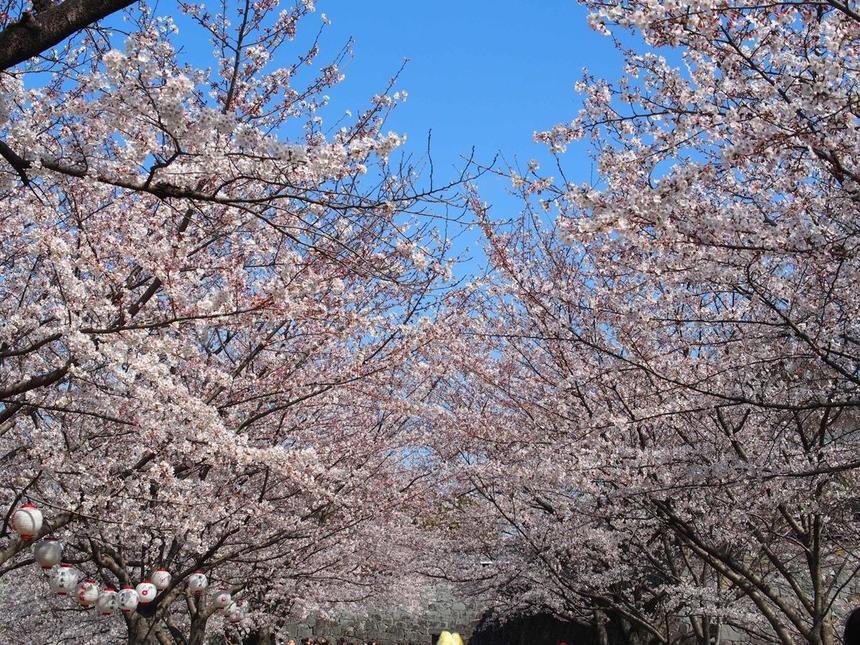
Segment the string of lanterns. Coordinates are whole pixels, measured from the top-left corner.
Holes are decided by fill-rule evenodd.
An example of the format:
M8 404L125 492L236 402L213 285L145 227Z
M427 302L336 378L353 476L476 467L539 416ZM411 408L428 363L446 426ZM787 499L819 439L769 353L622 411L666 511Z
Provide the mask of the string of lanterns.
M34 561L48 574L50 589L59 596L68 596L77 592L79 606L85 609L95 608L102 616L111 617L118 609L127 615L132 613L141 605L149 604L171 585L172 574L166 568L157 568L148 579L143 580L135 587L126 584L118 591L108 585L101 590L96 579L88 578L79 581L78 571L71 564L62 562L63 546L57 539L45 538L33 543ZM12 514L10 525L24 543L31 541L40 533L43 523L43 515L33 503L25 503ZM222 587L211 598L214 607L225 612L226 619L232 623L242 622L247 612L247 604L234 602L228 589ZM189 575L187 583L189 593L199 597L207 590L209 583L207 576L199 570Z

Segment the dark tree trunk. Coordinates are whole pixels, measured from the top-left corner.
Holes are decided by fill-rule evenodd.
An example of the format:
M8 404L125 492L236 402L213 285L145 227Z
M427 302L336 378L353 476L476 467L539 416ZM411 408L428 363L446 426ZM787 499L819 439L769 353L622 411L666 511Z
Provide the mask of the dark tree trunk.
M273 645L274 641L271 634L268 630L262 629L264 630L255 630L243 639L243 645Z

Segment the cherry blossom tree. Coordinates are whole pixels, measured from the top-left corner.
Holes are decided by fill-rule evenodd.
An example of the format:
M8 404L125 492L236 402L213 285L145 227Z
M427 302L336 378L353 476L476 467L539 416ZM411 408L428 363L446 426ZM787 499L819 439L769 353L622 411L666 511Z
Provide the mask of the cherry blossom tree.
M342 51L330 64L318 65L319 38L298 49L294 38L315 7L307 0L282 8L275 2L224 2L215 8L182 2L175 20L140 4L99 24L94 23L131 3L67 1L48 7L9 2L0 25L2 198L5 208L0 224L0 437L4 467L2 576L27 577L28 603L46 587L28 555L29 543L13 537L10 514L24 500L34 501L47 516L41 534L63 539L69 561L104 584L136 584L158 566L169 567L174 579L157 601L125 617L128 642L199 643L225 621L206 597L187 594L187 579L196 569L249 604L244 628L275 632L285 611L357 601L394 586L410 560L392 536L405 543L418 526L411 510L430 484L408 457L422 433L411 419L408 396L423 397L429 386L414 366L416 352L441 332L427 321L450 277L449 244L424 214L456 207L451 187L419 184L416 170L391 157L403 138L384 130L385 116L404 95L392 84L365 109L330 126L323 120L328 92L341 78ZM208 36L214 50L210 69L192 62L180 46L187 34ZM76 611L63 625L76 624L96 642L106 628ZM60 633L45 620L33 628Z
M625 75L614 84L586 73L577 87L586 96L579 116L536 135L556 156L555 178L532 166L510 173L525 206L521 216L508 225L491 221L477 196L472 207L485 221L492 272L462 333L483 340L485 360L462 361L453 382L444 450L466 464L462 487L499 518L497 549L518 554L506 571L552 610L586 618L600 612L616 615L658 642L675 642L687 628L704 644L722 622L769 643L837 643L849 588L860 567L857 537L858 431L857 275L858 137L856 70L860 18L853 3L589 2L593 27L615 36L626 58ZM599 180L582 185L568 180L563 153L570 143L585 138L591 142ZM456 407L473 412L454 420Z

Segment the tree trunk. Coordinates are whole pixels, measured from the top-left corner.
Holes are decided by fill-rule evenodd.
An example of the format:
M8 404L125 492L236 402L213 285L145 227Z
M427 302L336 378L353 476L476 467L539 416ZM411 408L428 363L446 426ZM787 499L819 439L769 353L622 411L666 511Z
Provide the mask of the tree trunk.
M274 640L268 629L260 629L252 632L246 637L243 640L243 645L274 645Z
M190 633L188 641L188 645L203 645L206 633L206 625L208 621L208 617L197 616L192 620Z
M149 630L148 621L138 616L127 617L126 622L128 633L128 645L145 645L149 642L155 642L153 637L152 641L146 637Z
M599 610L593 610L593 623L598 645L609 645L609 639L606 627L605 613Z

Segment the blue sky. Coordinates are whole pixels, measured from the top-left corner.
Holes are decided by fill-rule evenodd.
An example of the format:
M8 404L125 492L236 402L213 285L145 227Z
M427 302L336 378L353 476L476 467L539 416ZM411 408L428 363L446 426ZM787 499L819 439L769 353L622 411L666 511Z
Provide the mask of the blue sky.
M410 92L408 101L396 109L389 128L409 135L407 149L420 154L425 149L427 132L432 129L434 157L437 178L452 172L459 157L475 146L478 160L489 161L499 151L508 161L525 166L529 158L547 159L544 148L532 142L533 132L573 118L581 103L572 88L584 65L599 76L619 77L623 62L610 41L589 29L584 8L571 0L438 0L427 2L400 0L318 0L316 21L323 12L331 21L322 41L322 60L334 55L349 37L354 37L354 55L345 68L346 80L331 92L332 106L349 110L362 106L370 95L381 90L406 58L410 59L397 86ZM504 209L516 208L516 203L505 199L503 184L489 179L481 185L484 200L494 204L498 217L505 217ZM574 181L588 179L590 165L581 148L568 155L566 170ZM313 25L305 24L305 30L313 31Z

